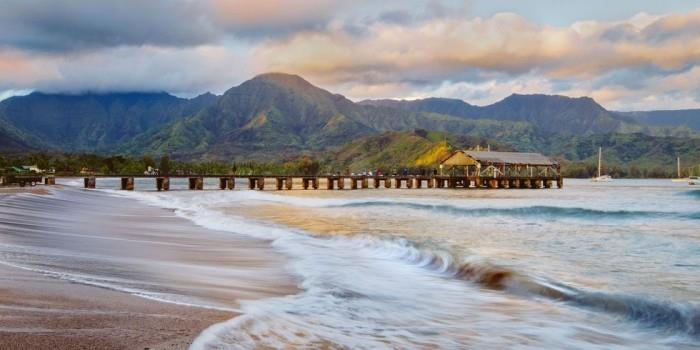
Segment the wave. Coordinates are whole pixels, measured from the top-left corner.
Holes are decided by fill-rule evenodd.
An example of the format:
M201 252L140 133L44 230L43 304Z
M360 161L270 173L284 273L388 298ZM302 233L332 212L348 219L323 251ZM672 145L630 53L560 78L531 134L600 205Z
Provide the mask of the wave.
M685 191L680 193L681 195L689 197L700 200L700 189L696 189L696 190Z
M564 218L594 220L614 220L644 218L656 218L660 219L669 218L700 219L700 213L683 213L656 211L612 210L611 211L576 207L536 206L505 208L469 208L446 204L434 204L412 203L393 201L366 201L362 202L353 202L339 205L335 207L358 207L389 206L420 210L426 210L458 216L480 217L487 216L505 216L521 218L536 218L555 219Z
M506 268L497 266L473 257L464 259L446 250L429 247L401 238L360 235L345 237L331 237L314 235L304 231L267 223L261 223L221 212L209 206L213 203L206 198L195 200L148 194L130 193L129 195L146 201L151 204L175 209L176 213L202 226L271 240L274 247L301 259L314 255L308 251L308 247L362 252L420 267L443 276L472 283L491 289L529 297L538 297L575 306L617 315L649 327L700 337L700 310L695 306L657 300L639 296L583 290L544 278L538 278ZM352 202L330 204L343 207L359 206L363 207L393 205L418 209L438 210L463 215L507 215L524 216L541 215L553 217L599 218L659 217L668 217L677 214L673 213L642 211L607 211L579 208L566 208L543 206L516 208L469 209L448 205L439 205L408 203L389 201L354 201ZM200 343L221 331L221 326L214 326L207 332L202 333Z
M639 296L592 291L588 291L545 279L539 280L507 268L500 267L484 262L467 261L463 262L456 262L454 258L443 253L435 253L428 251L424 251L417 255L415 252L408 253L411 261L458 279L475 283L490 289L505 291L520 295L541 297L551 300L617 315L649 327L683 333L695 337L700 337L700 309L690 304L681 304Z
M408 262L454 278L477 284L489 289L504 291L519 295L542 297L552 301L565 302L576 306L614 314L650 327L669 330L686 334L695 337L700 337L700 309L694 306L630 295L588 291L545 279L537 279L510 269L493 265L484 261L459 261L452 255L446 252L420 249L404 240L400 240L398 244L405 249L399 257Z

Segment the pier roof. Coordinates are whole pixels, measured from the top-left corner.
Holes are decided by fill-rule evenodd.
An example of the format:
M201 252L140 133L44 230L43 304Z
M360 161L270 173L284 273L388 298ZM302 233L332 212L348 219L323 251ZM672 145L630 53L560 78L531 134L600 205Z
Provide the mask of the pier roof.
M487 151L476 151L465 150L457 152L443 161L443 164L452 165L472 165L470 164L456 164L460 162L460 159L469 158L476 162L484 164L485 163L495 164L516 165L547 166L553 166L558 165L558 162L548 157L538 153L505 152Z

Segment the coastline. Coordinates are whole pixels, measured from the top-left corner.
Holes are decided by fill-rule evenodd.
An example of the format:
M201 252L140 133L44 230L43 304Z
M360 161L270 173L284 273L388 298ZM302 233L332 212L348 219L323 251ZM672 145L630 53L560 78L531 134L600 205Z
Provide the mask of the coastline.
M232 312L184 306L153 301L129 294L48 277L38 273L0 264L0 344L0 348L9 350L37 348L96 349L187 349L197 335L212 324L238 316Z
M285 260L269 246L269 242L231 233L206 229L176 215L170 210L146 205L133 198L118 198L102 192L88 192L58 186L49 188L0 188L0 349L53 348L94 349L186 349L201 332L210 326L237 317L241 302L297 293L296 282L284 269ZM97 205L104 205L100 210L89 211Z

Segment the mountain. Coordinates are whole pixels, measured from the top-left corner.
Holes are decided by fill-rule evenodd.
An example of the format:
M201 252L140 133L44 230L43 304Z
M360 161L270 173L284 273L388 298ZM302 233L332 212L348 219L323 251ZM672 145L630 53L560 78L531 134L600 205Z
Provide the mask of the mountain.
M175 160L194 161L242 161L275 162L300 156L310 156L338 166L368 168L384 165L427 166L436 162L450 147L466 147L485 142L494 146L515 150L540 152L576 162L588 163L600 144L610 153L610 163L667 166L679 154L693 161L699 157L698 132L681 125L690 120L683 116L674 117L675 124L658 121L651 117L607 111L592 99L542 95L512 95L489 106L474 106L460 100L435 98L411 101L377 100L358 103L315 86L299 76L281 73L270 73L260 75L228 90L221 96L206 94L190 99L179 98L165 93L117 93L72 95L37 93L0 101L0 153L40 151L160 156L167 153Z
M0 121L0 150L7 153L18 153L38 150L41 143L39 140L23 133L15 128L10 123L5 123Z
M572 165L567 166L569 176L586 177L592 176L595 172L597 160L598 147L602 147L605 168L617 170L609 173L617 177L629 176L636 177L667 177L676 175L676 157L680 156L685 167L700 164L700 138L668 137L652 136L638 133L632 134L625 134L616 133L579 136L565 136L559 135L549 138L541 145L540 152L571 162L579 162L578 168L585 166L585 172Z
M465 119L484 119L491 120L529 123L542 133L549 134L565 134L576 135L618 132L625 133L643 133L659 136L697 136L697 133L681 128L675 128L680 124L657 124L641 123L634 118L618 113L608 111L592 99L588 97L573 98L564 96L535 94L529 95L514 94L493 104L481 107L472 105L458 99L432 98L413 100L369 100L361 101L361 105L389 108L415 112L436 113L458 117Z
M499 144L492 140L461 135L455 135L439 132L419 129L407 132L387 132L358 139L353 141L334 151L324 158L323 162L328 168L338 170L350 169L354 171L380 169L386 172L406 167L432 169L437 167L440 161L448 156L452 151L481 145L485 148L489 145L495 150L512 151L512 147Z
M616 112L619 114L639 123L651 126L672 127L686 126L695 131L700 131L700 109L688 109L686 110L667 110L645 111L623 112Z
M152 128L156 128L195 112L214 102L215 96L206 94L190 100L180 98L164 93L116 93L100 94L90 93L78 95L50 94L36 92L26 96L13 97L0 102L0 122L4 125L10 125L19 132L27 135L31 135L42 141L35 145L40 147L68 151L100 151L109 152L111 147L126 141Z
M276 157L286 154L298 153L307 150L319 150L328 145L346 142L357 137L370 134L373 130L356 119L356 105L344 97L316 87L298 76L278 73L262 74L227 91L213 104L188 117L137 138L125 148L133 154L145 149L155 153L191 154L208 158L237 158L260 155Z
M385 107L415 112L422 112L435 113L454 116L471 119L476 117L479 113L480 107L468 104L464 100L445 98L425 98L427 99L407 100L393 100L389 99L373 100L364 100L359 103L363 105L379 107Z
M441 114L405 111L398 109L357 104L340 95L316 87L299 76L280 73L268 73L256 77L226 92L212 105L189 117L177 121L158 130L142 134L124 146L123 152L136 154L141 153L161 154L168 153L180 158L228 159L242 160L246 159L269 160L306 152L316 152L332 147L343 145L355 139L387 131L403 131L417 129L425 129L472 135L482 137L502 137L511 141L527 140L534 131L528 124L487 120L470 120Z

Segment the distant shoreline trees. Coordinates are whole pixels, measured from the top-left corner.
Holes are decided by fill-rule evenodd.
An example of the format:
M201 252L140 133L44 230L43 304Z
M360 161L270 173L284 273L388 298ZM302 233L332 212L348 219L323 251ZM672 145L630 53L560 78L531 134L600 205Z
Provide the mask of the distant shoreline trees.
M430 174L432 167L417 167L413 165L387 167L378 164L368 169L347 169L346 165L332 164L332 160L320 161L311 156L300 156L278 161L268 162L245 161L239 162L206 161L194 162L174 161L166 154L155 160L152 156L135 157L118 155L106 156L91 154L71 154L39 152L20 155L0 155L0 173L11 167L29 164L36 165L42 169L55 169L56 175L81 175L81 171L87 169L103 175L141 175L149 166L159 169L161 175L213 174L230 175L301 175L313 176L328 173L346 173L380 169L387 174L398 169L408 169L411 174ZM616 178L672 178L677 176L675 168L661 166L656 164L644 165L629 165L611 164L605 168L605 172ZM565 177L578 178L589 178L596 174L596 164L584 161L578 162L562 162L562 173ZM683 169L684 176L688 176L689 169ZM696 172L700 172L700 167L696 166Z

